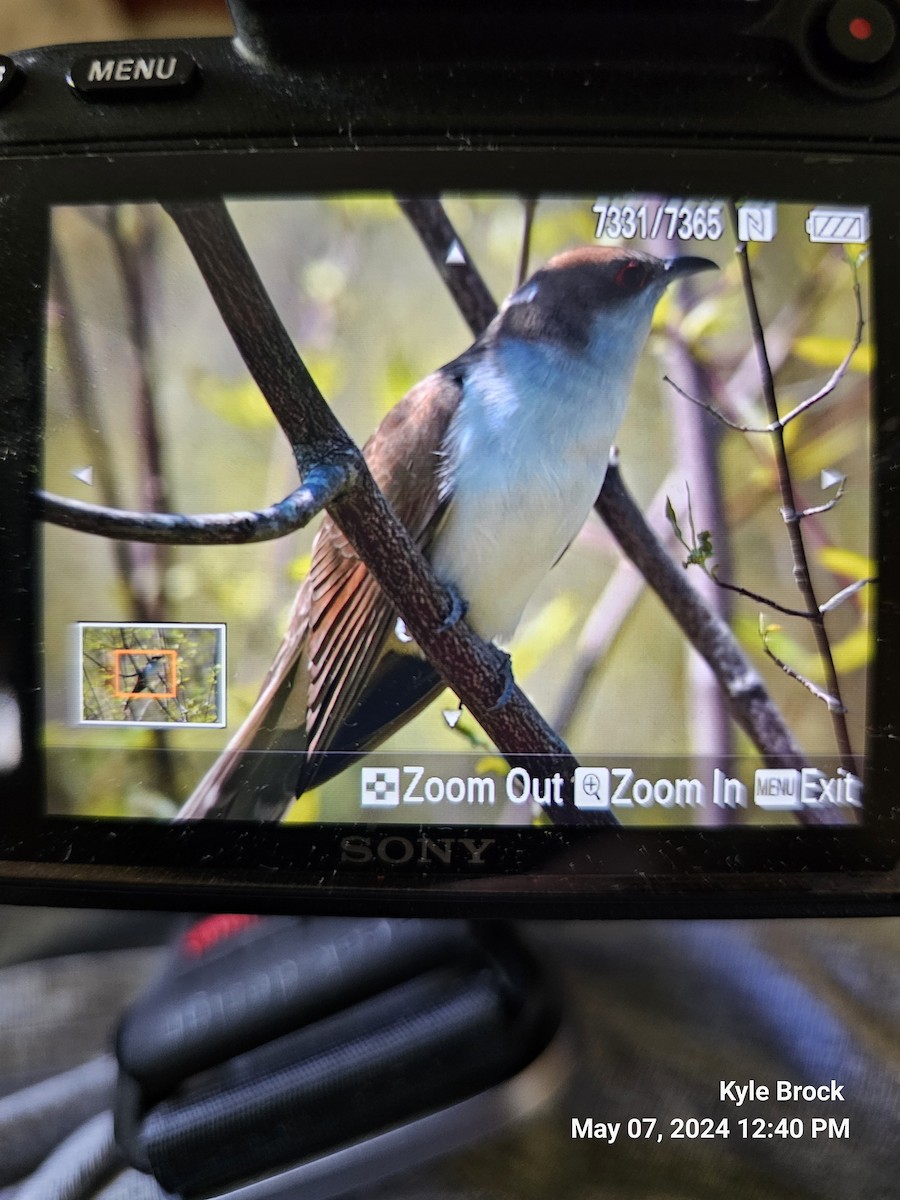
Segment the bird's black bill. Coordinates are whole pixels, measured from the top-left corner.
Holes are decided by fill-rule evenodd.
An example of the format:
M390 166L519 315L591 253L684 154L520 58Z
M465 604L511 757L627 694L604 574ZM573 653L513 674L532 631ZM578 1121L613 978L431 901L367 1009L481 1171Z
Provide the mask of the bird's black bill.
M696 256L680 256L666 260L666 275L669 282L704 271L718 269L718 265L711 260Z

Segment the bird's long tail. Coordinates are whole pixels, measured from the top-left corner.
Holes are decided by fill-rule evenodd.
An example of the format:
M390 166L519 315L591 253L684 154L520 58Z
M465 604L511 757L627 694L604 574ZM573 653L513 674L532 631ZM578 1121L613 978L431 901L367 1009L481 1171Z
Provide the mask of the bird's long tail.
M301 591L289 624L289 631L267 673L259 694L250 712L177 814L179 820L226 816L239 819L277 819L297 794L298 760L306 751L305 719L306 671L303 656L306 632L305 596ZM285 720L286 711L296 706L300 709L296 720Z

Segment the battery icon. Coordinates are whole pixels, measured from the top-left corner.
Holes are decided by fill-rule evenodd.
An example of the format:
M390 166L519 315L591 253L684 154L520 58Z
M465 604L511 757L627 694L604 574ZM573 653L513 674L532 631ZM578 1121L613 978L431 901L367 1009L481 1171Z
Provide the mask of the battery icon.
M869 238L869 221L867 209L833 208L815 208L810 211L805 228L812 243L856 244L867 242Z

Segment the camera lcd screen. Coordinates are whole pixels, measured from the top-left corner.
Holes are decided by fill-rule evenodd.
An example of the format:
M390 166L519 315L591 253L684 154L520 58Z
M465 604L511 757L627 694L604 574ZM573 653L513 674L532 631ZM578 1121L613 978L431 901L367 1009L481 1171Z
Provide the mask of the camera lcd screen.
M520 826L551 824L566 803L585 824L606 813L623 826L697 827L864 823L867 696L875 656L871 420L873 354L867 208L741 198L590 194L534 197L447 193L439 203L453 234L437 262L407 209L386 193L228 201L229 213L298 352L337 417L360 446L387 422L367 453L371 469L478 633L509 651L514 678L582 764L572 780L511 766L425 659L336 530L320 524L255 544L187 546L119 540L46 522L43 529L43 704L48 811L55 816L168 820L187 814L307 822ZM146 513L258 513L297 488L297 471L289 444L245 366L175 223L158 205L59 206L52 210L43 489L70 501ZM611 452L641 517L698 601L687 619L678 596L631 560L594 506ZM494 324L478 335L459 298L477 273L501 310ZM698 654L685 627L693 620L714 631L720 654ZM409 419L394 430L389 415L403 397ZM294 638L286 664L276 656L289 630ZM797 749L785 767L773 745Z

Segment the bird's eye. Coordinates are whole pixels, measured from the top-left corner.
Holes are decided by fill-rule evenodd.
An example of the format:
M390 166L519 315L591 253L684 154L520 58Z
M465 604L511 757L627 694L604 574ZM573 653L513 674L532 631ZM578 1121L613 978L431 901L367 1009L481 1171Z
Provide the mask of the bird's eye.
M615 275L615 284L622 291L628 294L635 294L641 291L649 281L651 275L648 265L632 258L623 263L618 269Z

